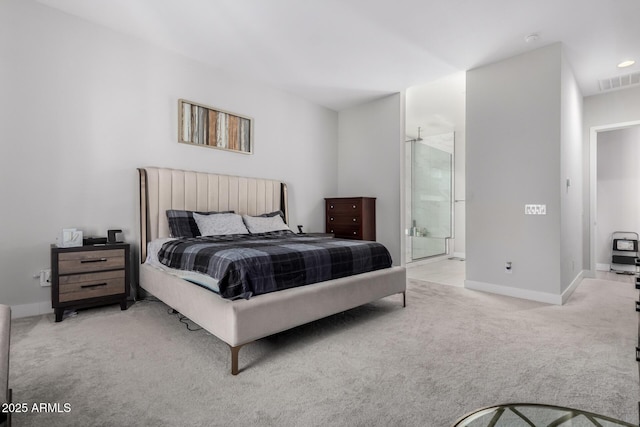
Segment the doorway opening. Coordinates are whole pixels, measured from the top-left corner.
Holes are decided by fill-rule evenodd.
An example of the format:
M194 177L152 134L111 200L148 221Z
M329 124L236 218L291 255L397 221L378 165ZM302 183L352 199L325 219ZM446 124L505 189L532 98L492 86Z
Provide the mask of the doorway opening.
M454 171L454 154L455 132L422 138L419 127L417 137L407 139L405 152L407 156L406 163L408 167L406 181L407 221L406 242L406 262L421 260L450 254L449 242L453 235L454 218L453 205Z
M627 210L618 208L615 221L611 221L607 214L602 209L602 205L598 199L598 188L611 184L599 182L599 165L598 142L599 137L610 136L607 132L636 129L640 129L640 121L634 121L601 126L592 127L590 131L590 252L590 269L593 275L598 271L604 271L609 270L608 256L610 240L609 235L614 231L628 231L626 230L607 230L615 224L626 224L622 227L638 228L638 223L632 224L624 220ZM607 198L611 195L611 187L607 190ZM600 170L605 165L601 163ZM610 169L619 169L619 167L614 167ZM598 220L602 218L602 225ZM609 161L603 158L602 162Z

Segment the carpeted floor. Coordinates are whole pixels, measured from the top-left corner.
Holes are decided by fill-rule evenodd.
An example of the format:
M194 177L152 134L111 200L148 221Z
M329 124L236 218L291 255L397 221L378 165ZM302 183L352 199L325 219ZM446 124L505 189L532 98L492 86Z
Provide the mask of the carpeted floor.
M638 340L638 315L634 310L637 293L632 284L586 278L565 306L560 307L412 280L408 284L407 307L402 309L399 295L273 336L241 348L239 377L230 376L229 347L204 331L189 332L161 302L141 301L122 313L117 305L83 311L55 325L52 314L13 321L10 382L15 402L28 404L29 413L13 415L14 426L123 426L130 425L231 426L330 426L450 426L461 416L477 408L506 402L534 402L579 408L634 423L638 422L639 381L635 350ZM60 403L60 412L31 412L32 404Z

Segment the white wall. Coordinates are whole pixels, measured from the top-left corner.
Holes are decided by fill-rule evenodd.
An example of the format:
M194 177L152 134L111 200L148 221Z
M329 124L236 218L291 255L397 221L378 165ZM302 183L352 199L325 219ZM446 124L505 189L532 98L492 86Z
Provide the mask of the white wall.
M400 174L403 137L402 118L404 100L402 94L396 94L339 112L338 190L337 196L342 197L363 196L376 197L376 239L389 249L395 266L402 264L401 251L401 191Z
M324 222L323 197L338 193L337 168L338 113L258 83L241 80L137 39L117 33L27 0L4 0L0 4L0 119L3 139L0 148L0 199L3 203L0 230L5 243L0 250L0 302L18 306L18 312L26 314L50 309L49 288L41 288L32 275L49 266L49 247L62 227L78 227L87 234L104 235L109 228L122 228L127 241L135 245L137 238L136 204L137 166L158 166L279 179L288 182L290 193L291 225L304 224L307 231L322 231ZM183 98L252 117L255 121L255 151L251 156L177 143L177 98Z
M640 233L640 125L629 128L598 133L597 150L597 211L598 225L597 230L596 263L609 265L611 261L611 234L616 231L629 231Z
M421 126L421 133L423 137L443 134L451 132L455 132L454 159L454 200L458 200L454 205L454 239L452 239L453 251L457 256L465 257L465 173L466 129L465 122L466 72L460 72L426 84L408 88L406 92L406 133L412 138L417 137L417 128ZM407 171L410 177L410 165L407 165Z
M567 109L562 98L567 93L561 89L567 71L563 65L561 44L555 44L467 72L466 205L466 253L467 287L553 303L561 303L561 291L566 285L562 284L561 269L561 239L562 172L567 172L568 164L560 161L564 150L562 139L575 137L563 119L563 112ZM547 216L524 215L524 204L546 204ZM512 274L505 274L505 261L513 262Z
M631 88L585 97L584 102L583 141L584 142L583 157L584 183L593 183L592 168L595 174L595 159L590 158L596 154L590 150L590 132L592 128L611 126L622 123L635 122L640 122L640 85ZM592 213L590 207L591 199L590 186L585 185L583 192L585 211L583 223L583 232L586 237L583 246L583 262L586 267L596 263L590 252L592 243L595 238L592 234L591 226L597 218L592 218ZM595 205L591 208L595 210Z
M582 167L583 149L582 136L583 98L571 68L562 52L561 111L561 142L560 151L561 165L559 186L561 207L561 293L565 291L573 284L577 286L576 278L581 274L583 269L588 268L583 266L583 233L582 224L584 211L583 200L583 174Z

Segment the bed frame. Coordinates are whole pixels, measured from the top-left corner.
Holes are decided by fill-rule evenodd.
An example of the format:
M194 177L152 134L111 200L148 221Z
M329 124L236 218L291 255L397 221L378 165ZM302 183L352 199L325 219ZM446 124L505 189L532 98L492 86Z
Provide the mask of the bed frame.
M172 209L207 211L233 210L237 213L253 215L282 210L288 223L287 185L278 181L152 167L138 168L140 193L140 253L139 286L226 343L231 349L231 374L239 374L238 357L240 347L255 340L395 294L402 294L402 303L406 307L406 272L404 267L395 267L256 296L248 300L227 300L210 291L144 264L148 243L154 239L170 236L165 210Z

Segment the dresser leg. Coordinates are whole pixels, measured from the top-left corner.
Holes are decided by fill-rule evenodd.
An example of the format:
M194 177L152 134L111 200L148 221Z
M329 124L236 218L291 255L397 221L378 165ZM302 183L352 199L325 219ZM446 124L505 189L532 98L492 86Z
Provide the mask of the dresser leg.
M127 308L127 301L128 300L124 299L122 301L121 299L120 306L121 310L127 310L128 306Z
M55 317L55 322L61 322L63 317L64 309L62 308L56 308L54 309Z

